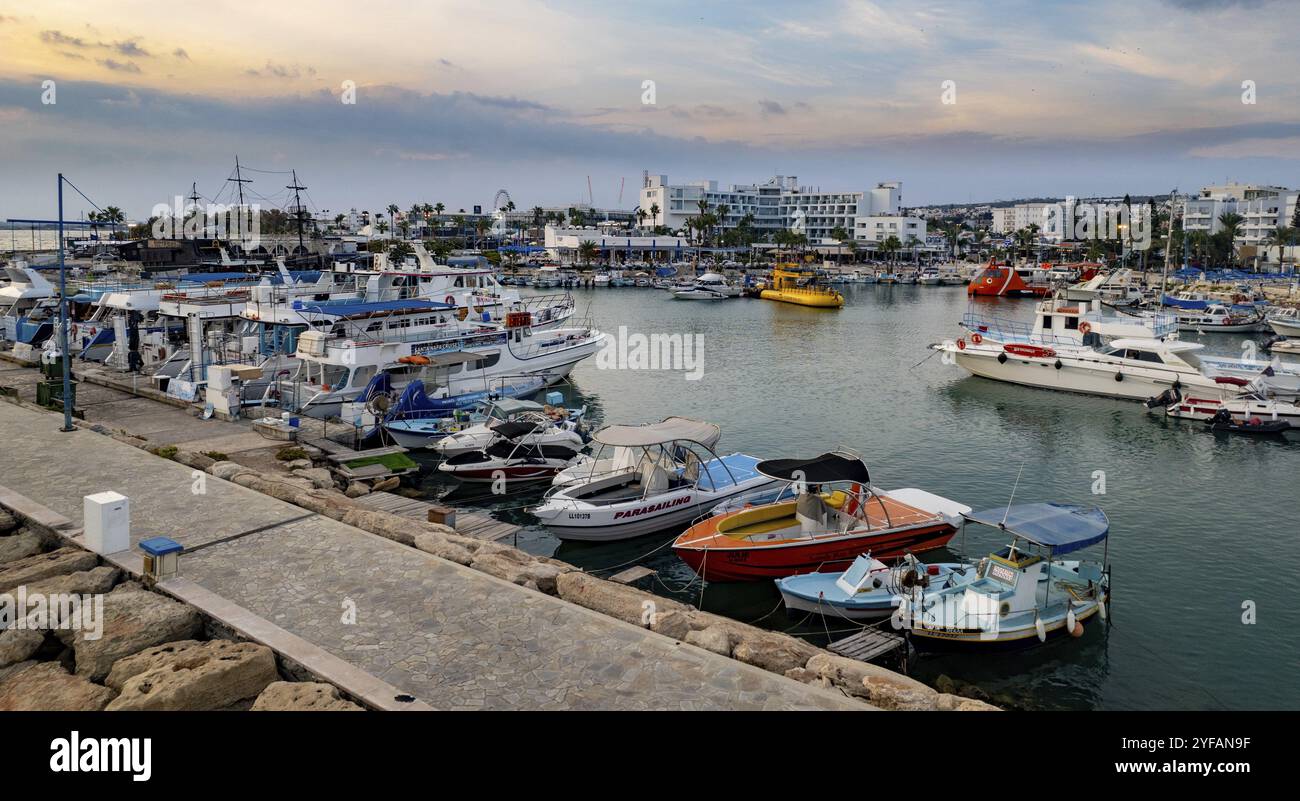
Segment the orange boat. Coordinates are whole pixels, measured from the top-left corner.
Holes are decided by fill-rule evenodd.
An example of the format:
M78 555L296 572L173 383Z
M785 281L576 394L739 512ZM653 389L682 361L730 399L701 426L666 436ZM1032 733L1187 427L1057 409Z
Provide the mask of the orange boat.
M870 485L866 464L852 454L828 453L808 460L788 459L762 461L754 468L763 475L792 483L773 502L721 511L689 528L674 541L673 550L699 575L708 581L742 581L770 579L805 573L845 569L860 555L870 553L874 559L884 560L943 547L954 535L962 513L970 508L916 488L884 491Z

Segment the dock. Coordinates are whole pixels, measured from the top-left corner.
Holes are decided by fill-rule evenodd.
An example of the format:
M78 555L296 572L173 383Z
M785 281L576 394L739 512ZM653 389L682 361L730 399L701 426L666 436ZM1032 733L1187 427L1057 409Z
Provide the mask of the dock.
M427 520L429 511L439 505L423 500L410 498L385 491L375 491L355 499L358 504L373 510L383 511L421 521ZM487 514L457 510L455 514L455 529L459 534L485 540L496 541L513 537L522 527L497 520Z
M827 645L828 650L838 655L864 662L871 662L906 646L906 642L903 635L869 626L856 633Z

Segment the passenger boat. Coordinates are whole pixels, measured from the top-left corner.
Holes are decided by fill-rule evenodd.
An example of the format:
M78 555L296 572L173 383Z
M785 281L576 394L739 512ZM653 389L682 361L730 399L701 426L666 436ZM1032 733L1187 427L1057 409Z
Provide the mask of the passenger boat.
M871 485L867 466L853 454L833 451L810 459L778 459L757 463L756 472L774 481L788 482L795 487L793 496L736 510L731 504L727 510L696 523L675 539L672 550L703 578L710 581L743 581L779 578L797 574L846 568L859 556L867 552L882 560L942 547L953 537L961 514L970 507L918 489L882 490Z
M760 291L760 298L799 305L822 308L841 308L844 304L844 296L838 291L816 285L816 270L805 269L795 264L782 264L773 269L771 286Z
M526 438L526 443L543 445L566 444L575 445L574 450L580 450L586 443L583 419L587 407L572 410L538 403L534 401L507 399L485 402L477 414L479 421L439 440L431 446L441 457L448 458L487 447L495 436L495 428L502 422L533 422L537 427Z
M438 465L439 472L465 483L490 483L501 480L516 483L548 480L575 460L582 445L581 440L543 444L535 441L535 437L546 424L531 421L502 422L493 427L494 438L490 444L481 450L461 453L445 460Z
M968 648L973 650L1026 647L1063 635L1082 637L1084 622L1097 615L1105 619L1110 587L1110 568L1105 556L1100 562L1065 560L1056 558L1108 540L1109 522L1100 508L1051 503L1031 503L963 514L965 522L985 525L1011 536L1010 545L980 561L971 580L927 586L915 584L901 594L901 601L893 617L894 625L909 633L913 644L920 649Z
M918 584L925 586L952 586L975 578L975 565L956 563L924 564L909 554L892 567L868 555L859 556L844 572L814 572L776 579L786 610L810 612L831 618L839 617L849 620L870 620L887 618L900 604L899 594Z
M682 526L724 500L768 486L775 480L754 471L759 459L739 452L719 457L707 443L716 442L721 433L716 425L684 418L670 418L662 422L638 426L612 424L597 431L592 439L602 447L588 464L587 476L552 487L541 504L529 510L561 540L615 541ZM613 463L601 458L607 449L615 449Z

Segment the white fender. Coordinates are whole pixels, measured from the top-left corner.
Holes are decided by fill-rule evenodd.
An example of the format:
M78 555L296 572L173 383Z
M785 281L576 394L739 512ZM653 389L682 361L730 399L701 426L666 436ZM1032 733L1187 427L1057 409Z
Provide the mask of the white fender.
M1067 631L1073 632L1075 628L1076 618L1072 603L1067 610Z
M1035 627L1039 641L1044 643L1046 639L1046 629L1041 617L1036 615L1035 622Z
M1107 611L1105 599L1097 598L1098 611L1101 619L1104 621L1107 619Z

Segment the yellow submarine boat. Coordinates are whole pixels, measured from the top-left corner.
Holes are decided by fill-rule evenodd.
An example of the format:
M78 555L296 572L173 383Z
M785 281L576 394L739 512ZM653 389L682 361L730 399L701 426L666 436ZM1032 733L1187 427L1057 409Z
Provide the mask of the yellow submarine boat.
M761 290L760 298L812 307L831 308L840 308L845 304L844 296L836 290L818 286L812 283L815 279L815 270L802 268L795 264L779 264L773 271L771 287ZM807 280L807 285L800 285L800 280Z

